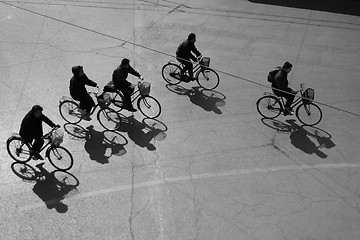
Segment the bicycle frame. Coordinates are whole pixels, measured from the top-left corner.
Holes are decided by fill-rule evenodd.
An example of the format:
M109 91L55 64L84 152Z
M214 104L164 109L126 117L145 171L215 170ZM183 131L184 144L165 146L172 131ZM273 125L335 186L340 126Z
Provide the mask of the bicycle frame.
M303 97L302 99L302 95L304 90L303 84L300 84L300 96L296 95L295 96L296 99L293 102L290 107L294 109L297 105L301 104ZM277 98L279 98L282 105L283 110L285 106L285 102L282 96L278 96L274 94Z
M193 64L193 72L194 76L197 76L197 72L201 70L200 60L196 62ZM185 65L183 63L179 62L182 69L183 69Z
M137 84L136 90L132 93L131 94L131 103L135 102L135 100L143 96L140 93L139 87ZM123 97L123 93L119 90L117 90L113 93L115 93L115 96L112 98L115 99L118 95Z

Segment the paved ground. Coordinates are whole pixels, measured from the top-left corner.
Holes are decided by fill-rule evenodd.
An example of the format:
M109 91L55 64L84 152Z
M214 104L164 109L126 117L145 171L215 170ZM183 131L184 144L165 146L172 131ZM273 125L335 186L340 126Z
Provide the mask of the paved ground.
M350 15L283 6L278 2L201 0L189 1L0 1L0 74L1 96L0 116L1 158L0 186L1 190L0 239L252 239L295 239L352 240L360 237L360 174L359 105L360 20L357 14ZM103 128L95 121L79 123L85 128L93 124L89 139L76 139L66 135L64 144L73 154L76 163L70 171L80 182L78 188L64 194L55 192L40 183L23 181L13 173L5 142L12 132L16 132L25 113L35 104L42 105L46 115L61 125L65 124L58 112L58 99L67 95L72 66L82 64L88 76L102 86L107 83L113 70L124 56L130 58L133 65L152 84L151 93L161 102L163 111L157 123L162 132L150 130L140 113L134 113L133 125L124 125L120 132L126 141L124 145L112 147L103 142ZM295 89L302 82L315 89L316 98L324 113L323 121L315 128L302 126L294 117L280 117L273 121L262 119L255 108L256 100L267 90L265 77L269 69L285 61L293 62L294 68L290 75L290 83ZM172 56L177 46L192 31L198 36L197 46L203 55L211 57L211 66L220 72L221 82L215 93L201 91L194 82L175 89L166 85L161 76L161 68ZM50 173L53 169L46 161L45 167Z

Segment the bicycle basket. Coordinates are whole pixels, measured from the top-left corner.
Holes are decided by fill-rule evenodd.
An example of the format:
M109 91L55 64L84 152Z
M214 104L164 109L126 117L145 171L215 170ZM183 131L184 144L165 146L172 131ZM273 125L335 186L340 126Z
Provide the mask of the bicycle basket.
M148 82L142 82L141 84L140 82L139 88L140 94L143 96L149 95L150 91L150 86L152 85Z
M311 88L307 88L302 95L302 97L305 97L302 100L304 104L308 104L312 102L314 98L314 90Z
M55 147L60 145L63 141L63 134L64 134L62 130L58 129L54 131L53 131L50 136L50 141L52 146L56 146Z
M208 57L203 57L200 62L201 67L204 69L208 68L210 63L210 58Z
M99 107L103 109L104 108L106 108L111 104L110 99L110 94L108 93L104 93L102 97L99 97L97 98Z

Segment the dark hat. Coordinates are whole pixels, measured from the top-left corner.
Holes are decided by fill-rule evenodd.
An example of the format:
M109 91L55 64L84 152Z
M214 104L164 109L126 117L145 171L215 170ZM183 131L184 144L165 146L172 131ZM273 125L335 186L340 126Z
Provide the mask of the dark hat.
M121 66L124 66L130 63L130 60L126 58L123 58L121 62Z
M79 65L77 66L73 66L72 69L72 73L76 76L78 76L80 72L80 70L84 67Z
M39 105L34 105L31 110L33 112L38 111L36 110L41 110L42 112L43 108Z
M190 33L188 36L188 40L191 40L197 37L196 36L194 33Z
M291 63L287 62L284 63L282 68L289 69L293 67L293 65Z

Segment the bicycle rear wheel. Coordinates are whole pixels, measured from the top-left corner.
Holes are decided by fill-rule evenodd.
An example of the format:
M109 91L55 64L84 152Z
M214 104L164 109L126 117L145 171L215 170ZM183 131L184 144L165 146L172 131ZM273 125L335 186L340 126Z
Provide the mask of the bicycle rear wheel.
M79 105L76 102L68 100L64 100L66 101L61 102L59 106L59 108L60 114L65 121L71 123L77 123L81 121L81 113L77 110L79 109Z
M31 166L27 164L20 162L15 162L11 164L11 168L12 170L15 174L16 175L22 179L27 180L35 180L37 177L37 173L35 169Z
M65 148L61 146L56 146L58 147L49 147L47 151L47 156L49 160L50 163L56 168L60 170L68 170L72 167L74 162L71 153Z
M201 86L203 88L207 90L211 90L216 88L218 85L220 80L218 74L212 69L208 68L203 70L202 70L197 73L196 76L197 81L200 87Z
M22 163L28 162L31 158L32 157L31 152L31 148L30 144L26 142L20 137L10 137L7 141L7 149L8 153L15 161L20 162L24 162Z
M272 96L264 96L259 99L258 100L256 104L257 106L257 110L259 113L259 114L265 118L271 119L275 118L279 116L283 110L282 109L282 105L278 99L276 97Z
M172 85L173 85L177 84L181 82L180 71L180 66L174 63L166 63L162 68L162 76L166 82Z
M150 96L143 96L138 99L137 104L138 108L143 115L149 118L156 118L160 115L161 111L161 106L160 104L154 97Z
M313 126L317 124L321 121L322 117L322 112L320 108L321 107L319 107L313 103L310 103L306 104L301 104L296 110L296 115L300 122L304 124L304 125Z
M119 114L119 113L112 109L108 108L105 108L98 111L97 118L99 122L105 129L110 130L116 130L121 126L122 120L120 115Z

